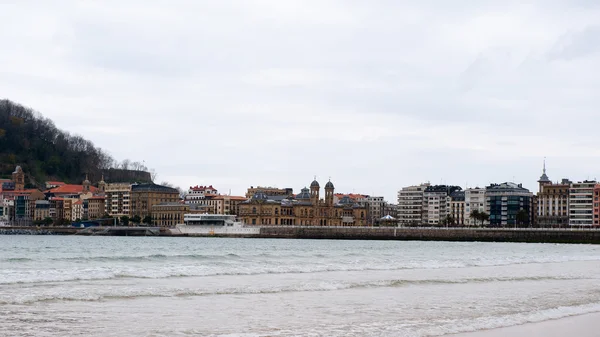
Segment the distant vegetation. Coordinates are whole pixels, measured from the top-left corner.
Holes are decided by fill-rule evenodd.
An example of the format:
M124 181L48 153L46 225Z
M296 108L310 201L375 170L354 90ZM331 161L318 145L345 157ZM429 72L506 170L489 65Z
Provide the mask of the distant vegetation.
M39 113L31 109L7 100L0 100L0 177L8 178L14 170L16 165L21 165L28 176L28 185L35 185L40 186L47 180L58 180L70 183L81 183L87 173L91 179L98 180L102 173L110 169L117 169L139 171L148 171L147 167L138 162L133 162L127 159L119 163L104 150L95 146L92 142L81 137L59 129L55 126L52 120L45 118ZM156 173L152 173L153 180Z

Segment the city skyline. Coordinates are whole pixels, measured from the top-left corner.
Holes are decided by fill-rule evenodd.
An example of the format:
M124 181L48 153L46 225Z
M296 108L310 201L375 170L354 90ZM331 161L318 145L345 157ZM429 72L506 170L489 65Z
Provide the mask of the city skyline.
M133 1L118 7L108 2L21 3L17 6L1 5L6 18L0 24L0 36L10 48L0 55L0 91L4 97L38 110L64 130L85 136L120 160L128 158L141 161L159 173L158 181L168 181L180 187L208 182L239 195L251 184L300 188L316 174L321 182L331 176L340 191L380 195L391 201L400 187L425 182L477 186L514 180L533 190L541 169L542 157L547 156L550 179L569 178L576 181L597 178L600 161L595 124L600 99L596 93L600 80L588 70L600 67L598 15L600 8L592 1L533 1L526 4L513 0L504 2L414 3L385 1L368 5L344 1L264 1L248 3L243 1L156 3Z

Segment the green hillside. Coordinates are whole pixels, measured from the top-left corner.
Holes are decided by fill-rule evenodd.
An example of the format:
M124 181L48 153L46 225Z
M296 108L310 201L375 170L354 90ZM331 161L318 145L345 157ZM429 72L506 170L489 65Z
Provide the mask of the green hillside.
M148 171L145 167L127 160L120 164L115 161L108 153L97 147L90 141L78 135L74 135L58 129L50 119L44 117L39 113L31 109L7 100L0 100L0 177L8 178L14 170L16 165L21 165L23 169L28 175L28 184L40 186L47 180L58 180L70 183L81 183L86 173L94 177L99 177L102 171L112 168L129 169L132 164L136 165L135 170Z

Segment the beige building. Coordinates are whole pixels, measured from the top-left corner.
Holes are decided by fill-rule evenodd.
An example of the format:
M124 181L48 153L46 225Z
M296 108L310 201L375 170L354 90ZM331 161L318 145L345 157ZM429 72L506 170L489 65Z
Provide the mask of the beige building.
M112 217L130 216L131 212L131 184L127 183L109 183L105 185L105 213Z
M131 186L131 210L130 215L133 216L137 215L143 218L144 217L151 214L152 206L167 203L176 203L180 201L180 195L177 189L165 186L150 183L148 184L139 184Z
M152 206L152 225L160 227L174 227L175 225L183 223L184 215L190 213L190 206L184 203L178 202L171 202L169 203L163 203Z
M250 199L239 204L239 215L244 223L252 225L286 225L309 226L367 226L368 208L352 201L349 197L345 197L338 203L334 203L334 185L329 181L325 187L325 198L320 200L320 184L315 180L310 184L310 190L306 188L302 189L300 194L293 196L278 195L270 196L260 190L256 190L255 194Z
M96 219L103 218L105 213L105 197L99 196L94 196L83 201L88 206L83 210L85 210L84 214L84 218L90 219Z
M536 214L535 221L538 226L545 227L566 227L569 223L569 191L572 182L565 178L561 183L555 184L549 179L546 173L546 168L544 163L543 173L538 181L539 185L539 190L536 199Z

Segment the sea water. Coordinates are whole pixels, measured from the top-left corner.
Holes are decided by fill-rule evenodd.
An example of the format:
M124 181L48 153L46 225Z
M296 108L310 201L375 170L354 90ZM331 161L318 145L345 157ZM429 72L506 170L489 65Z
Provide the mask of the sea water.
M41 236L0 236L0 336L438 336L561 318L568 316L600 311L600 246L547 244L372 241L192 238Z

